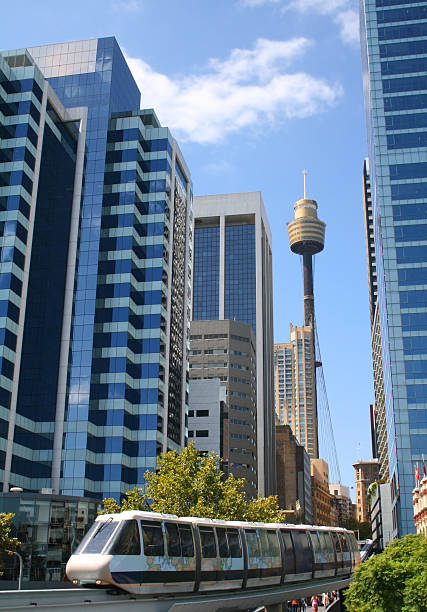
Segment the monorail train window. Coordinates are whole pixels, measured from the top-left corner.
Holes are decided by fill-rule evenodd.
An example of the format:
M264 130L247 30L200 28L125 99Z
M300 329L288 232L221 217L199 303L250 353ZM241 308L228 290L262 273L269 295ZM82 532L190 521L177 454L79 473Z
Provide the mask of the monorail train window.
M245 532L247 547L249 557L257 557L261 556L259 542L256 531L255 529L246 529Z
M335 549L337 554L341 553L341 547L340 540L337 533L335 532L331 532L332 537Z
M285 574L295 574L295 554L292 540L291 533L288 531L281 530L282 539L285 547Z
M190 525L178 524L179 530L181 548L181 552L183 557L194 557L194 548L192 530Z
M137 520L126 520L128 521L123 521L109 549L109 554L118 555L140 555L141 553L140 538Z
M312 554L307 532L302 530L294 530L292 534L294 545L296 564L296 573L303 573L312 571Z
M322 551L324 557L327 563L334 563L335 558L332 541L331 537L329 532L324 531L320 531L319 534Z
M178 527L177 523L165 523L167 540L167 549L169 557L181 557L181 548Z
M116 528L118 524L118 521L113 521L112 519L108 519L103 522L95 522L77 549L74 554L97 554L101 553L105 545Z
M267 537L269 545L269 552L270 556L275 557L280 557L280 547L277 532L274 530L267 530Z
M193 540L191 526L186 524L165 523L167 540L167 548L169 557L194 557L194 552Z
M200 537L201 539L202 554L203 558L216 558L216 545L214 532L213 528L201 526L199 526Z
M227 558L231 555L229 553L227 537L226 532L226 528L222 528L218 527L216 529L218 543L219 555L222 558Z
M164 556L164 544L162 528L160 523L154 522L147 523L141 523L142 530L143 548L145 556Z
M232 558L242 558L242 550L240 542L239 533L237 529L227 528L227 536L229 552L229 556Z
M348 553L349 551L348 543L347 539L343 533L340 534L340 538L341 544L342 552Z

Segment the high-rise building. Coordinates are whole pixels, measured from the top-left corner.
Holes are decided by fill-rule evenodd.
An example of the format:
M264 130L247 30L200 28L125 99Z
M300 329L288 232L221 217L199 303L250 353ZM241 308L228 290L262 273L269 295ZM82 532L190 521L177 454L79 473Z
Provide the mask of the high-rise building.
M294 510L287 518L288 522L313 524L313 517L311 487L311 474L310 459L303 445L301 445L293 434L289 425L276 425L276 455L277 489L279 507L286 510Z
M318 458L317 420L315 407L316 403L315 364L313 345L312 327L308 325L301 327L294 327L291 323L290 328L290 342L274 344L275 391L276 416L280 424L288 424L300 443L303 444L311 458Z
M311 479L312 497L313 519L313 524L318 525L333 525L334 514L332 502L333 496L329 490L329 468L327 462L321 458L311 459Z
M329 491L332 496L332 505L335 512L335 519L332 524L340 526L345 526L346 522L353 517L353 505L350 496L349 488L339 483L329 483Z
M356 516L357 520L363 522L370 521L370 509L368 501L368 486L378 480L378 459L371 459L363 460L361 459L353 464L355 471L356 499Z
M271 234L264 206L260 192L198 196L194 198L195 229L194 234L194 275L193 320L232 320L244 322L252 326L255 337L256 359L256 371L258 492L262 495L274 494L276 488L274 426L273 373L273 314Z
M203 417L203 412L199 415L197 406L201 391L195 384L204 381L217 380L226 393L226 411L216 411L216 415L222 420L215 425L217 431L222 432L222 450L220 454L223 461L222 465L225 473L232 474L237 478L246 478L245 491L249 499L257 496L257 389L255 339L251 325L233 320L191 321L189 361L190 377L190 403L191 411L196 411L189 419L189 438L194 437L197 446L203 450L207 447L201 445L208 440L198 441L199 437L206 437L206 431L213 431L213 427L208 428L203 425L207 417L211 418L211 412Z
M414 531L412 500L413 473L414 465L427 450L427 436L421 431L427 427L427 292L425 288L427 273L427 211L425 201L427 190L427 137L425 117L427 104L426 81L426 39L427 33L426 4L409 0L403 4L397 0L363 0L361 7L361 31L365 100L367 118L370 180L377 280L378 337L381 343L383 374L385 427L387 439L388 469L392 493L393 537Z
M137 484L142 484L145 470L154 466L158 452L182 446L186 439L187 368L186 357L191 309L191 243L192 223L190 174L170 130L161 126L153 111L139 111L140 93L114 37L2 52L0 56L0 124L1 136L0 179L2 316L0 402L1 478L5 492L13 485L36 491L41 489L96 498L119 496Z
M373 457L379 459L379 472L382 478L388 478L388 457L387 424L385 409L384 380L383 369L383 360L379 314L377 307L378 288L376 262L371 185L369 169L369 159L365 159L363 165L363 205L365 228L365 237L369 295L371 331L371 342L373 366L375 403L370 406L371 437Z
M189 381L188 438L194 441L196 447L204 454L212 452L222 458L228 456L229 433L228 414L226 399L226 387L222 386L220 378L211 378L207 379L194 379ZM221 463L223 470L228 473L228 461Z

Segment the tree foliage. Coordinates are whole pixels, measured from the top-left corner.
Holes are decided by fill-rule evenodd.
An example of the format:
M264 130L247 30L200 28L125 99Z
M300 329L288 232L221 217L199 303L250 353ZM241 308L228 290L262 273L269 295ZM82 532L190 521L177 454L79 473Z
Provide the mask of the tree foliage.
M360 540L364 540L372 537L372 530L370 522L361 522L354 518L350 518L343 522L345 523L342 525L347 529L354 531L358 531L359 537Z
M7 551L15 551L20 544L19 540L15 537L10 537L10 533L12 526L13 513L0 513L0 554L1 554ZM4 561L0 558L0 570L4 567ZM1 570L0 575L2 575L2 571Z
M112 498L104 500L104 507L101 513L110 513L133 509L141 510L148 509L157 512L174 514L178 516L190 516L212 518L227 520L243 520L267 522L286 522L286 514L278 508L277 496L246 501L244 491L244 479L237 479L232 475L225 477L220 468L220 460L215 454L201 455L192 441L189 446L179 451L170 451L161 455L158 459L156 469L145 473L146 485L146 494L138 488L128 492L121 506Z
M420 612L424 609L427 596L427 540L424 536L411 534L389 544L383 552L360 565L357 569L346 595L346 606L349 611L366 612Z

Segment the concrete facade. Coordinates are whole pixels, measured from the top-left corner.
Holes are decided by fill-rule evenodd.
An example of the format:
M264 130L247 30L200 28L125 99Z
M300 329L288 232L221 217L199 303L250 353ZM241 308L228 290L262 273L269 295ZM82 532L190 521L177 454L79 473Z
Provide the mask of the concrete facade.
M329 491L329 470L327 462L322 459L311 459L312 502L313 512L313 524L320 525L333 525L334 515L332 505L332 496Z
M353 511L352 502L350 496L349 488L339 483L329 483L329 491L333 497L332 502L335 516L334 517L333 524L343 527L347 520L353 517Z
M190 385L209 381L214 378L225 389L227 410L223 415L222 429L224 436L222 456L224 463L224 470L238 478L245 478L246 482L245 492L249 498L256 497L257 490L257 403L255 341L251 326L245 323L227 320L216 320L212 321L192 321L190 329L190 346L189 359ZM199 396L200 388L192 386L190 390L190 406L196 405L197 401L192 395L195 390ZM197 435L193 433L197 444ZM203 432L208 429L203 427Z
M381 552L388 543L392 541L393 528L392 515L391 490L390 483L378 484L375 491L371 498L370 507L372 534L372 538L376 552Z
M257 383L257 449L258 493L265 496L276 492L274 424L273 376L273 310L271 234L261 192L250 192L201 196L194 197L195 235L193 319L231 319L251 323L255 336ZM198 252L198 240L204 231L212 231L218 246L205 268L200 269L204 251ZM247 242L248 250L238 251L237 235L241 229L245 236L251 235L251 240ZM208 304L200 307L203 292ZM236 264L238 257L242 258L240 271ZM216 274L210 274L212 267L216 270ZM235 229L236 241L232 238Z
M315 398L316 390L315 356L313 349L313 331L310 325L297 327L290 324L290 342L274 344L274 366L275 404L276 416L280 424L288 424L300 443L304 445L311 459L318 458L318 432L316 402Z
M287 425L276 425L276 460L277 486L279 507L286 510L295 510L294 515L290 514L288 518L289 522L295 522L311 524L313 520L311 490L310 460L306 451L293 434L291 428Z
M425 476L418 482L418 486L413 491L414 519L417 534L418 533L427 536L427 477Z
M377 480L378 480L378 459L361 460L361 459L353 464L355 471L356 497L356 519L361 522L370 521L370 511L367 494L369 485Z
M193 440L197 448L205 453L214 452L228 463L228 415L226 403L226 389L218 378L213 379L195 380L189 380L188 438ZM226 448L224 448L224 438L226 442Z

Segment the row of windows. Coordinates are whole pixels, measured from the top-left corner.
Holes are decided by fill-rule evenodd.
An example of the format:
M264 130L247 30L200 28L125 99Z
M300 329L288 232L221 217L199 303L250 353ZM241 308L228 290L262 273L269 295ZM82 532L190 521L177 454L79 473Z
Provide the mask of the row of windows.
M393 205L393 219L396 221L409 221L419 219L427 219L427 203L423 203L421 204L409 204Z
M387 146L389 150L397 149L414 148L427 146L427 132L417 132L413 133L409 133L393 134L387 135Z
M398 275L399 285L406 285L427 284L427 267L419 267L415 268L407 268L398 270Z
M427 240L427 224L415 224L417 225L395 226L394 230L396 242L419 241ZM427 187L427 183L425 183L426 188ZM427 195L427 188L426 193Z
M396 250L397 263L405 264L410 263L419 263L427 261L427 246L408 246L406 247L397 247Z
M427 87L426 78L423 76L413 76L409 77L406 77L390 79L382 79L383 94L394 93L409 91L416 91L425 90Z
M417 410L411 409L408 410L409 420L409 424L410 428L415 429L427 429L427 409L419 409Z
M404 56L415 55L419 55L427 53L427 40L413 40L411 41L407 41L389 44L383 44L379 45L380 55L381 58L389 57ZM408 3L413 1L412 0L408 0Z
M403 8L384 10L377 10L377 23L379 24L396 22L403 21L407 21L422 20L427 18L427 6L416 6L418 7Z
M402 314L401 317L402 325L402 329L404 332L411 331L422 331L427 330L427 313L411 313L407 314Z
M390 97L384 96L384 108L385 112L391 112L405 110L409 110L422 109L427 108L427 94L414 94L410 95Z
M399 60L389 61L385 61L381 62L381 73L384 77L384 75L390 75L412 73L421 72L425 72L427 68L427 60L426 56L421 58L414 58Z
M414 290L412 291L403 291L399 292L400 298L400 304L402 308L409 308L413 307L416 308L423 307L427 307L427 290Z
M414 129L427 127L427 113L412 113L414 114L394 115L386 115L385 119L386 121L386 130L392 131L390 130ZM427 176L424 174L417 175L421 177Z

